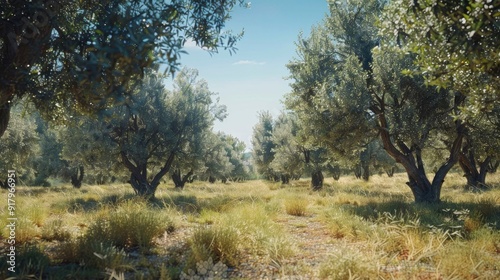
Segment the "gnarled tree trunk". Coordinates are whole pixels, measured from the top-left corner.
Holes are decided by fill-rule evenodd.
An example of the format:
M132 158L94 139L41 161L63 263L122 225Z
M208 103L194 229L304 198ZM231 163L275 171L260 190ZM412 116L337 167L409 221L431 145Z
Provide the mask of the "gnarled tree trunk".
M147 199L153 199L155 195L156 190L159 184L159 182L148 182L147 178L146 178L140 174L136 174L132 173L129 182L133 188L136 194L137 195L143 197Z
M191 170L186 174L183 176L181 176L181 172L180 169L176 169L173 173L171 177L174 183L176 189L177 188L183 189L185 185L186 182L188 182L193 173L193 171Z
M421 151L419 147L414 147L410 148L400 141L396 142L396 147L389 132L387 121L383 111L372 106L372 111L377 114L380 135L384 148L391 157L405 168L409 180L407 184L410 188L414 196L415 202L420 203L440 203L441 188L445 177L449 171L458 160L460 151L465 133L465 126L457 120L456 125L457 134L450 149L450 154L446 162L438 168L432 182L427 177L421 155Z
M322 189L324 180L324 177L321 170L316 170L318 171L313 171L311 175L311 188L315 191Z
M85 166L81 165L80 166L73 169L73 173L71 175L71 183L74 188L79 188L81 187L84 175L84 167Z
M147 168L147 163L136 165L129 160L125 151L121 151L122 162L131 173L129 182L135 191L136 195L143 197L147 199L154 199L155 193L158 186L160 182L164 175L168 173L175 157L175 153L171 152L165 163L158 173L154 176L150 183L148 179Z
M460 153L459 160L459 164L464 172L464 176L467 180L467 184L466 189L477 190L484 190L489 189L485 181L491 160L491 157L487 157L483 162L479 162L479 171L478 169L476 161L474 158L474 152L471 150L470 150Z
M286 174L283 174L279 177L281 177L281 180L282 184L289 184L290 179L290 175Z

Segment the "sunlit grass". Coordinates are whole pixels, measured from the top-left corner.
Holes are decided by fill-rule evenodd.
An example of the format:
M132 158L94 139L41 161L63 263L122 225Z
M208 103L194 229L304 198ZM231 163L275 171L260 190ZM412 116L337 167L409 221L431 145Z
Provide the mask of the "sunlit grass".
M168 271L175 280L186 267L194 269L211 258L214 265L219 261L230 267L237 267L247 257L257 258L269 265L282 266L279 277L286 278L291 266L286 262L301 258L301 252L286 225L293 218L302 231L308 232L308 221L320 222L327 231L325 242L333 243L339 250L325 258L318 267L311 267L299 262L293 271L330 279L359 278L410 279L414 277L437 279L496 279L500 274L500 174L488 174L487 180L493 188L485 192L475 193L464 191L465 180L461 174L449 173L442 190L442 203L435 205L415 205L405 174L396 174L391 178L375 175L367 182L345 175L338 181L326 178L324 190L311 192L308 179L302 179L283 186L279 183L260 181L227 184L200 182L189 184L182 191L174 189L172 183L160 185L155 201L149 202L136 199L131 187L125 184L96 186L85 186L79 190L66 185L55 188L19 187L16 198L18 225L16 237L20 243L39 245L37 251L28 253L48 257L52 265L59 265L68 270L61 275L71 275L76 279L91 279L104 274L106 267L121 272L158 277ZM175 237L177 231L184 232L188 242L176 249L159 247L157 237L164 239ZM169 261L161 265L149 264L145 257L135 259L128 254L135 251L158 255ZM7 214L3 207L0 211L1 236L9 234L6 228ZM39 276L42 272L27 268L29 272ZM93 274L85 267L90 267L98 271ZM0 195L5 196L6 192L1 190Z

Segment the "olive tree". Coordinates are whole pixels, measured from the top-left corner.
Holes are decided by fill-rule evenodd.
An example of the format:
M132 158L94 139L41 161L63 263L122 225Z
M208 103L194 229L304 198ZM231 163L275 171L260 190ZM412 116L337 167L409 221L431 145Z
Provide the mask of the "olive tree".
M500 108L498 108L489 116L477 117L473 119L469 118L468 122L469 124L462 149L459 156L459 164L467 180L467 187L474 190L479 189L487 189L486 178L488 172L494 172L498 166L500 155Z
M298 143L299 139L298 140L299 127L295 115L291 114L283 113L278 116L276 121L275 128L272 134L272 140L276 147L273 150L275 154L274 158L271 164L272 169L278 173L283 184L287 184L291 178L298 178L305 170L305 165L304 150L303 146Z
M18 184L31 184L35 176L35 171L34 166L35 160L39 158L40 154L40 136L36 131L36 126L35 117L26 113L24 106L20 104L12 108L13 121L5 133L5 137L0 142L0 170L1 174L0 181L0 187L7 188L7 174L8 170L15 170L17 174L18 179L21 180Z
M130 173L130 178L129 182L138 195L149 197L153 197L161 180L170 170L176 160L182 160L184 156L183 149L198 134L204 134L207 130L211 130L214 120L224 115L225 109L212 101L214 93L210 92L206 81L198 79L198 74L196 70L183 69L174 80L174 87L172 91L167 91L163 83L163 75L152 73L147 76L135 95L129 97L123 105L112 109L107 112L108 117L107 124L109 136L116 145L121 162Z
M157 0L69 0L65 1L45 0L20 0L16 1L2 1L0 12L0 137L4 134L9 122L11 106L23 97L29 99L46 119L62 121L68 117L68 111L76 109L81 112L94 113L111 105L125 103L137 82L143 78L146 69L159 62L167 66L167 71L173 72L179 69L180 55L184 53L183 47L189 39L210 52L216 52L221 48L235 51L235 43L242 35L224 31L225 24L230 18L229 13L236 4L244 5L243 0L214 1L198 0Z
M259 113L259 122L255 125L253 129L252 142L253 149L252 150L252 156L253 162L256 168L257 173L269 180L275 179L275 173L270 165L274 158L274 150L275 145L272 139L272 136L274 128L274 121L272 116L270 112L267 111Z
M76 188L80 188L85 177L90 181L97 184L102 184L112 181L121 175L119 163L119 155L114 147L114 143L107 136L105 123L95 118L75 115L67 125L58 128L58 139L62 144L62 149L60 153L61 158L67 163L66 172L66 177L70 178L72 186Z
M231 162L228 154L226 148L227 144L225 142L223 136L225 135L218 133L211 133L207 139L208 141L206 142L207 146L204 155L204 171L200 175L211 183L215 183L216 180L219 179L224 183L228 180L235 167Z
M341 156L348 156L370 143L374 137L378 137L389 156L402 165L408 176L408 184L416 202L439 202L442 184L446 175L457 161L464 137L465 127L462 121L451 117L451 113L456 113L463 101L462 94L446 91L438 94L437 89L426 85L424 78L418 75L408 76L402 73L409 69L414 69L414 56L398 48L390 39L386 40L378 34L379 29L375 23L381 15L383 5L381 1L369 0L358 1L330 2L330 13L325 22L325 27L314 28L310 38L298 42L297 50L299 58L291 62L288 67L296 86L287 98L288 107L297 112L300 117L308 120L314 141L325 145L329 151ZM422 151L427 148L430 141L445 141L449 156L440 165L433 179L429 179L422 156ZM301 84L304 79L311 79L305 86ZM318 73L322 79L317 79Z
M229 174L229 178L233 181L239 181L247 179L249 177L249 173L248 166L245 165L244 158L244 153L246 148L245 143L234 136L219 132L218 135L224 144L224 148L227 156L231 164L232 168L231 172Z
M491 113L500 106L500 46L498 42L500 35L500 0L452 1L429 1L397 0L390 1L382 21L382 32L396 35L401 46L416 55L415 63L419 66L411 71L415 73L422 73L428 83L460 92L467 97L468 101L466 105L461 106L462 117L476 117L480 114Z

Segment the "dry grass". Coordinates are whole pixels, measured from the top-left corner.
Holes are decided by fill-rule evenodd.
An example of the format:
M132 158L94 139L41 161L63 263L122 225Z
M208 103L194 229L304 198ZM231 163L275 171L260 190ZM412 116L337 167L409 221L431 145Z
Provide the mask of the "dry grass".
M259 269L271 266L278 267L271 278L290 277L341 279L367 279L374 277L389 279L497 279L500 275L500 174L490 174L487 178L493 189L482 193L464 192L465 179L459 174L452 173L446 179L442 192L442 203L438 205L415 205L404 174L396 174L392 179L385 176L371 176L369 183L346 175L338 181L327 179L323 190L311 193L308 180L294 181L285 186L263 181L251 181L242 183L214 184L199 182L188 185L183 191L175 190L171 184L160 186L154 204L136 200L129 185L87 186L79 190L66 186L55 188L19 187L16 198L18 223L16 238L19 243L36 244L25 254L49 259L52 266L57 265L61 275L51 279L92 279L105 277L110 268L133 279L175 279L180 277L181 272L196 271L209 260L242 269ZM290 231L286 224L291 218L301 225L296 231L308 235L309 223L322 224L328 235L318 237L339 250L327 255L307 255L301 250L308 244L295 244L301 238ZM47 275L50 266L44 264L22 270L38 277ZM160 235L164 238L181 238L176 248L163 248L156 237ZM7 214L3 207L0 211L0 234L5 238L8 233L6 228ZM239 267L250 259L263 265L250 268ZM0 278L7 278L5 261L0 259ZM155 256L144 255L140 258L129 256L142 253L139 246ZM258 274L247 274L247 278L259 278ZM169 260L151 265L151 260ZM308 258L317 259L309 263L301 261ZM0 197L7 193L2 189ZM177 231L184 233L177 237ZM96 236L106 236L105 240Z
M286 199L284 203L285 207L285 210L287 214L295 216L303 216L306 214L306 210L308 205L308 201L300 197L296 196L297 197L291 197Z

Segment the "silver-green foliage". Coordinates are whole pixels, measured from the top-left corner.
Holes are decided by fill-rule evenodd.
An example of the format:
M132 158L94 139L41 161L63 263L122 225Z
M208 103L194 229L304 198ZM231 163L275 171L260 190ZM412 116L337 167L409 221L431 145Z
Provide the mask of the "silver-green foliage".
M164 76L152 72L146 77L136 93L121 106L111 109L107 113L106 125L109 135L116 146L122 163L130 173L130 183L138 195L153 196L163 176L168 173L175 161L190 156L200 156L185 153L187 146L196 144L204 138L211 129L215 119L224 117L226 108L213 101L214 93L210 92L206 81L198 79L198 71L185 69L179 73L174 81L174 89L170 91L166 90L162 80Z

